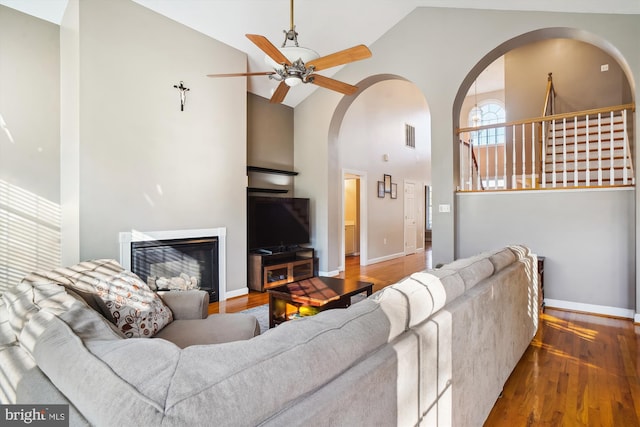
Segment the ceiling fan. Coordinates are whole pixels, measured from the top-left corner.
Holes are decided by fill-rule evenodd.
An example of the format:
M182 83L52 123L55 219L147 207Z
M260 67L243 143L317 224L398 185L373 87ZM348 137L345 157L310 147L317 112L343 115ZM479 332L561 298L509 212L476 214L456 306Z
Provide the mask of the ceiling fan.
M208 77L258 76L263 75L280 82L270 99L270 103L281 103L291 87L304 83L309 83L345 94L350 95L357 91L357 87L316 73L318 71L371 57L371 51L364 45L358 45L326 56L320 57L318 53L310 49L299 46L297 39L298 34L295 30L293 8L294 0L290 0L290 30L283 30L285 38L280 50L264 36L246 33L246 37L266 54L265 60L273 69L272 71L224 74L209 74Z

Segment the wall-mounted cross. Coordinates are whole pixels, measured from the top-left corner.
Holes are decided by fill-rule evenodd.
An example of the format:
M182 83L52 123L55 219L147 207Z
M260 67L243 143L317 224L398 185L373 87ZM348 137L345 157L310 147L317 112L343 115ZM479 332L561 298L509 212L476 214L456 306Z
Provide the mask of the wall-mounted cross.
M184 111L184 107L186 100L186 92L190 90L190 89L184 86L183 81L180 81L179 85L174 85L173 87L178 89L180 91L181 111Z

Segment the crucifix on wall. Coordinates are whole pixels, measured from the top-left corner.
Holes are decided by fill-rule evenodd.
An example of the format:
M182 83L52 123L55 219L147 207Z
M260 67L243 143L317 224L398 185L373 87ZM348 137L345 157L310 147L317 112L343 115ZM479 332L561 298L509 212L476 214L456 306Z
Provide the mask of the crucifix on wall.
M190 89L184 86L183 81L180 81L179 85L174 85L173 87L178 89L180 92L181 111L184 111L184 107L186 100L186 92L190 90Z

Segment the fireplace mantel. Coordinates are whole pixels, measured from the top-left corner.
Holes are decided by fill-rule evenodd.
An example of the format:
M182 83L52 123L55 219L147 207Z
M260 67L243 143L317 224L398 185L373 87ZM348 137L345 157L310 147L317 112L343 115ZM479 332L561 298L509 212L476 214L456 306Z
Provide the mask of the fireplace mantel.
M219 301L226 300L226 227L217 227L219 228L203 229L175 230L157 231L150 231L146 232L135 230L128 232L119 232L120 254L120 264L127 270L131 270L131 243L135 242L180 239L214 237L218 237Z

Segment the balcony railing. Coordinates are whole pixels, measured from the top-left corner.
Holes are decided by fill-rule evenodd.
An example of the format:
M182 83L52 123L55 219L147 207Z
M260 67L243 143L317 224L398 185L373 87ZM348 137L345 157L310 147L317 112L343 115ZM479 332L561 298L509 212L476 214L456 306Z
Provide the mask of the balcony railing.
M628 139L632 127L630 114L635 108L632 103L618 106L563 114L558 114L519 121L458 129L460 145L460 191L507 190L565 188L574 188L635 185L632 148Z

